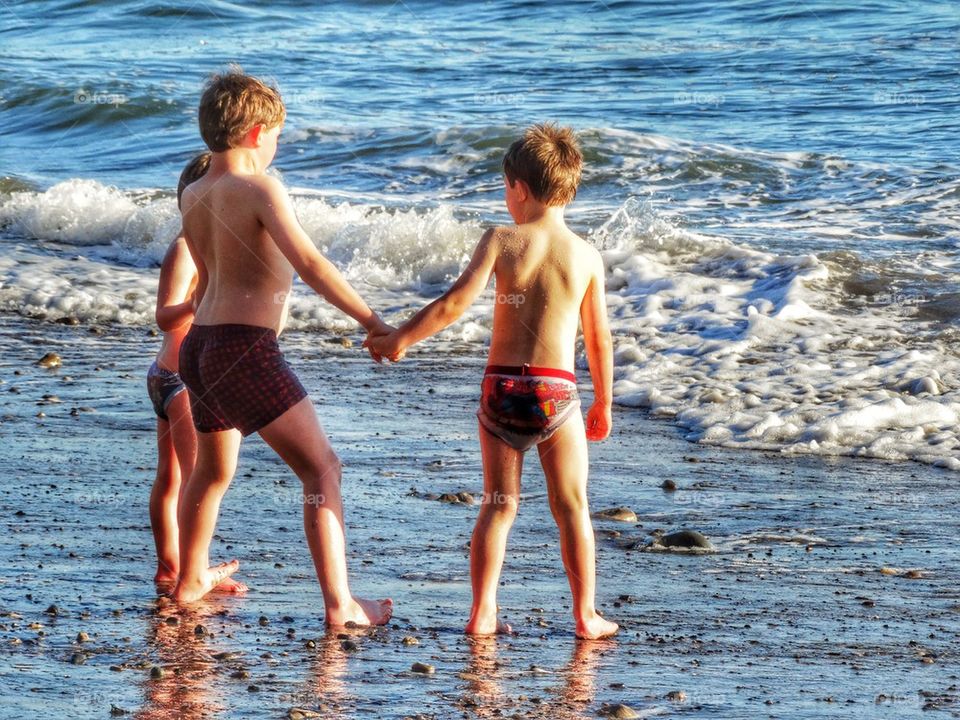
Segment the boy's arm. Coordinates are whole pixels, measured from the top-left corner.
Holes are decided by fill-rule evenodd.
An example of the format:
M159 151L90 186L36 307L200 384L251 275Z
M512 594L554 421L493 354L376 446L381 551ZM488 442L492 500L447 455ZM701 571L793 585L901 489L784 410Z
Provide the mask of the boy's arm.
M596 252L591 280L581 305L580 314L587 357L594 389L594 402L588 412L586 431L588 439L596 441L602 440L608 436L612 427L612 397L613 363L612 342L607 314L604 283L605 273L604 263L599 253Z
M333 305L362 325L368 331L391 329L367 305L334 265L320 253L297 220L290 197L280 181L270 177L257 178L263 191L262 205L256 209L258 218L283 254L292 265L303 281Z
M170 332L192 321L194 313L194 302L190 292L197 270L186 243L185 235L182 231L170 246L162 262L158 286L157 301L155 319L161 331Z
M382 355L391 356L422 340L435 334L457 320L487 286L495 267L498 250L495 228L488 229L479 242L468 265L448 291L419 311L388 337L375 341L374 346Z

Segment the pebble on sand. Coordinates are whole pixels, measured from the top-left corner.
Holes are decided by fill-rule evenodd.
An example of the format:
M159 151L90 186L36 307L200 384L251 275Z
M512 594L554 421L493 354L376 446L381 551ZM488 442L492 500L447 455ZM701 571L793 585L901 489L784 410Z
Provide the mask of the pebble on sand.
M621 704L605 704L599 709L598 714L600 717L611 718L618 720L629 720L641 717L634 709L627 705Z
M402 644L408 646L419 645L420 641L415 637L411 636L407 636L402 639Z
M76 643L83 643L89 641L90 637L85 631L79 631L76 637Z
M316 717L320 717L320 713L309 710L305 710L302 708L290 708L287 712L287 720L306 720L306 718Z
M56 352L48 352L36 362L37 366L45 368L56 368L62 366L62 359Z
M415 662L411 666L411 671L415 673L422 674L435 674L435 667L427 663Z
M308 718L317 718L321 717L320 713L302 708L292 708L288 711L287 716L288 720L305 720Z
M677 490L677 485L675 481L671 479L666 479L661 483L660 487L666 492L672 492Z
M681 703L686 701L686 693L681 690L674 690L667 693L665 697L668 701Z
M666 534L657 539L656 543L666 547L698 548L703 549L713 549L713 545L706 536L699 532L694 530L684 529Z
M622 507L609 508L592 513L594 518L612 520L632 523L637 522L638 518L634 511L626 507Z

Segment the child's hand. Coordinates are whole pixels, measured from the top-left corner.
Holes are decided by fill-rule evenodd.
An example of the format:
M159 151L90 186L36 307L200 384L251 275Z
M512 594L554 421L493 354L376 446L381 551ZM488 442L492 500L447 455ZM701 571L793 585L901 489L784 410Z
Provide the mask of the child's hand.
M586 423L586 435L588 440L593 441L602 441L608 437L612 428L612 414L610 404L606 403L595 402L590 408L587 414Z
M405 351L400 347L398 335L395 328L386 324L370 331L363 344L375 361L379 363L385 356L392 362L397 362L404 357Z

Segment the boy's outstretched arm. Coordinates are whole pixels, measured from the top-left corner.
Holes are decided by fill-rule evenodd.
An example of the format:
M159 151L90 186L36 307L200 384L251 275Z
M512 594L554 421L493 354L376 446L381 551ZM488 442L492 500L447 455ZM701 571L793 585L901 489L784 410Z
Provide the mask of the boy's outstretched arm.
M594 401L587 415L586 432L588 440L597 441L605 439L610 433L612 426L612 395L613 363L612 342L606 308L604 279L605 270L602 258L598 252L595 255L593 275L581 305L580 314L588 362L594 389Z
M335 266L316 248L297 220L289 195L279 180L265 175L256 179L262 191L261 206L257 208L258 218L283 254L292 265L303 281L333 305L355 320L369 332L387 332L391 330L368 306Z
M168 248L161 265L158 288L155 318L158 326L162 332L170 332L191 321L195 310L194 299L190 292L197 270L186 242L183 230Z
M494 269L498 252L498 243L495 229L491 228L486 231L475 249L470 262L448 291L419 311L390 335L370 337L367 342L380 356L395 357L410 346L437 333L457 320L487 286Z

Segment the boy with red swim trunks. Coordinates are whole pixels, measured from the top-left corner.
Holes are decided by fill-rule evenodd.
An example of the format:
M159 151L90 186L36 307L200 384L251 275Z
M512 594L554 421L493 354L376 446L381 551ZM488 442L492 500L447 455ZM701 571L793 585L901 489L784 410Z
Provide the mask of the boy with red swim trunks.
M186 388L179 375L179 350L193 319L197 270L181 231L170 244L161 263L157 293L156 321L163 334L161 347L147 374L147 388L157 419L158 463L156 477L150 496L150 519L159 563L154 581L162 588L173 587L179 574L178 504L181 491L192 472L196 454L196 435ZM178 207L185 187L203 176L209 166L210 152L205 152L196 156L188 162L180 176L177 193ZM246 590L245 585L227 577L216 589L223 592L241 593Z
M180 504L180 575L172 596L179 602L197 601L238 569L236 560L209 568L208 551L222 498L235 472L241 438L257 431L303 482L305 531L324 598L326 623L331 626L383 624L391 617L392 600L366 601L351 595L347 577L344 524L340 491L341 463L322 430L306 391L284 359L277 340L287 317L287 301L295 271L306 284L369 331L390 331L311 241L297 221L290 198L279 180L264 174L274 157L286 111L277 90L235 69L210 79L200 100L199 130L212 155L207 174L184 191L182 209L184 234L199 271L195 320L180 349L180 374L188 389L198 438L197 462Z
M496 594L508 533L516 514L524 452L536 444L546 478L551 509L560 530L561 552L572 592L577 636L596 639L614 634L619 628L595 611L595 550L586 492L588 469L587 439L598 441L607 437L611 429L612 354L604 294L604 264L599 253L565 226L564 207L574 198L581 174L582 156L571 130L540 124L527 130L510 148L503 161L506 206L517 225L488 230L481 239L470 262L452 288L388 336L372 335L366 342L378 354L395 359L409 346L438 332L458 318L495 276L496 292L492 339L478 414L484 473L484 497L471 543L472 610L465 632L478 635L509 631L509 627L497 618ZM578 320L582 325L595 396L584 427L573 369Z

